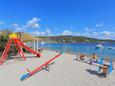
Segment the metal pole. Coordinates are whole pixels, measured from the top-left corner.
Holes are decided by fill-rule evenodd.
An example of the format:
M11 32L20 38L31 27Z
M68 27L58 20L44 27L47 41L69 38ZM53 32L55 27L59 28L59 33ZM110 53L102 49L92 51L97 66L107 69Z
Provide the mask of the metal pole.
M36 51L35 46L35 37L34 40L34 51Z
M36 38L37 40L37 53L38 51L38 38Z

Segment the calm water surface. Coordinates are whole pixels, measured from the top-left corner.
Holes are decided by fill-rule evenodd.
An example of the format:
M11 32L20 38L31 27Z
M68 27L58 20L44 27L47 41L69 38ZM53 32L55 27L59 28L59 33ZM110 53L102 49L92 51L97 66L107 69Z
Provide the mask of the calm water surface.
M58 44L50 43L44 43L46 44L41 45L43 44L39 44L39 47L43 48L43 47L53 50L63 50L65 52L71 52L75 54L76 53L80 52L81 53L90 54L95 53L101 58L107 57L114 58L115 58L115 43L106 43L102 44L104 45L104 48L102 49L96 49L96 47L97 43L82 43L68 44L62 44L56 43ZM112 47L112 49L108 49L111 47Z

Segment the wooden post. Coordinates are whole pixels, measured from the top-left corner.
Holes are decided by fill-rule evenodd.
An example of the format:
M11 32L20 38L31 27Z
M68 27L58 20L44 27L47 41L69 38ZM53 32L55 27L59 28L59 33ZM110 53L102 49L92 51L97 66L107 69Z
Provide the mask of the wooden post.
M19 32L19 36L21 41L23 42L23 32ZM22 46L20 47L23 52Z

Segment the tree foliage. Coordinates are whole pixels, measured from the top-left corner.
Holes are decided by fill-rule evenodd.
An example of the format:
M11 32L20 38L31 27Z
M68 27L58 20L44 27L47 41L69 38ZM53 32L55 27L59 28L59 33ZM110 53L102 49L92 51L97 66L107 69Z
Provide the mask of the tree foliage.
M3 52L9 39L9 34L11 34L13 32L9 30L4 30L0 32L0 52ZM10 46L10 49L8 53L9 57L11 55L13 55L17 54L17 51L15 46ZM13 44L13 43L12 42L12 44Z

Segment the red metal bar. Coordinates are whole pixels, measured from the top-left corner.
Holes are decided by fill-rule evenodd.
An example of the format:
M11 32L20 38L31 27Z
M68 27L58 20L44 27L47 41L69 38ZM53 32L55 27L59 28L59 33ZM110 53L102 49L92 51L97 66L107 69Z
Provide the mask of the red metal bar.
M26 57L24 55L23 50L21 50L18 40L14 39L15 46L16 44L17 46L16 47L21 58L22 57L25 61L26 59Z
M40 53L37 52L26 46L22 43L20 39L16 39L19 41L19 45L20 45L30 52L37 55L37 57L40 57Z
M34 74L38 71L45 66L46 66L55 59L59 57L61 54L59 54L57 55L51 59L47 61L43 64L28 74L30 75L30 76Z
M8 41L3 53L1 57L2 58L0 62L1 65L4 61L10 48L11 42L12 44L12 39L8 39L10 40Z
M45 66L49 65L49 63L53 61L55 59L59 57L62 53L61 51L60 53L51 59L45 62L45 63L38 67L34 70L31 72L28 68L27 70L29 73L23 75L20 79L21 81L31 76L40 70Z
M16 39L9 39L7 43L5 48L1 57L0 64L2 64L6 58L7 56L8 51L9 53L10 46L13 40L14 42L14 44L17 45L16 47L18 50L21 57L24 58L25 61L26 59L24 55L23 50L21 50L20 46L21 46L30 52L37 55L37 57L40 57L40 53L36 52L30 48L24 45L22 41L20 39L14 38Z

